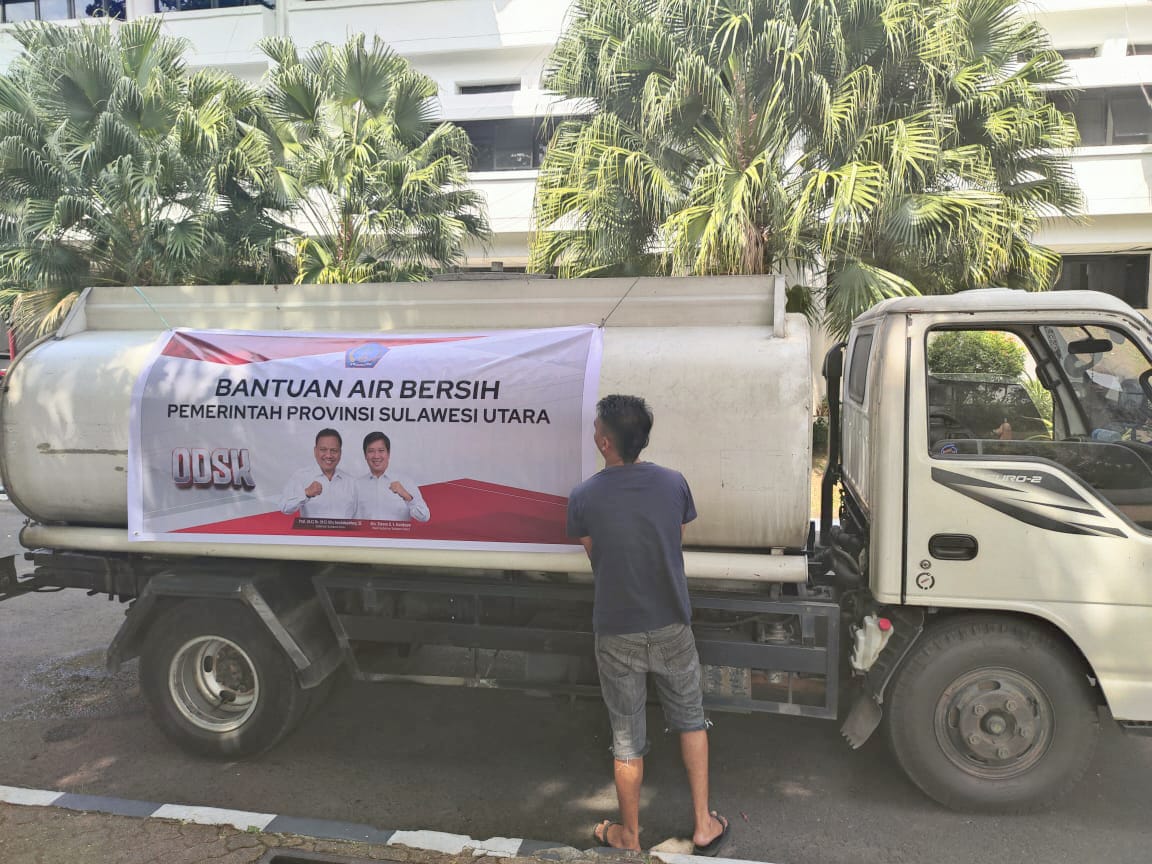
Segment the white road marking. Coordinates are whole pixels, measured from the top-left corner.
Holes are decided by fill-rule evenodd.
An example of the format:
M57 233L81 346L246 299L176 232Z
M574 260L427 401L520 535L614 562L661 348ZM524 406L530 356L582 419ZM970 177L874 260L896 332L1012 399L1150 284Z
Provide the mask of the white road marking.
M448 854L458 854L467 848L473 849L477 855L488 855L496 857L511 857L517 854L523 841L518 838L510 838L496 837L485 840L476 840L468 836L434 831L420 830L416 831L396 831L389 840L388 845L402 845L414 848L442 852Z
M0 785L0 801L11 804L20 805L49 806L65 793L59 792L23 788Z
M276 814L257 813L209 807L165 804L152 814L152 818L164 818L207 825L231 825L241 830L255 829L262 830L276 818Z

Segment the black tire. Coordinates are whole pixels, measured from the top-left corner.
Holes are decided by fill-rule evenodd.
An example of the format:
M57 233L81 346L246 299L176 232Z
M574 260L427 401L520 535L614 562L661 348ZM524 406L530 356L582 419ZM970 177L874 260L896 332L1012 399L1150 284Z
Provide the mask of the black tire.
M1091 762L1099 732L1098 709L1084 663L1055 632L1025 620L996 616L966 616L945 621L924 634L899 669L886 698L887 730L891 746L904 772L925 794L951 809L1026 813L1050 807L1080 780Z
M299 686L293 665L255 614L240 601L195 600L178 603L152 623L140 659L140 686L153 718L164 733L179 746L198 755L221 758L249 758L270 749L295 727L312 701Z

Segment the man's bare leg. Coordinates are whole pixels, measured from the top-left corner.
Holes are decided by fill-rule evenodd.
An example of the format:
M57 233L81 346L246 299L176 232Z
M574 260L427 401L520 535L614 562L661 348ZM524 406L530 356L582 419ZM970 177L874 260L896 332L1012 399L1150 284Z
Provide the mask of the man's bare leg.
M698 846L705 846L723 832L723 823L711 814L709 806L708 749L707 731L703 730L681 733L681 753L689 781L694 817L693 843Z
M643 757L629 760L614 760L614 777L620 812L620 819L623 827L614 831L610 840L607 835L609 830L605 828L605 838L607 845L639 851L639 819L640 797L643 778Z

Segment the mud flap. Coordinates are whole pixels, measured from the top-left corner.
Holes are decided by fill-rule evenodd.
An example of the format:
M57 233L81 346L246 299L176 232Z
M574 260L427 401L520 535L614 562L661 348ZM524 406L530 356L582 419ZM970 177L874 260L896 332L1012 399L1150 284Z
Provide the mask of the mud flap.
M871 692L865 691L860 693L841 728L841 734L848 742L852 749L859 749L869 738L879 725L883 715L882 709Z
M925 613L923 609L904 607L885 609L885 614L893 620L893 634L880 655L864 677L860 693L840 731L853 749L859 749L875 731L882 718L882 706L886 688L896 670L924 629Z

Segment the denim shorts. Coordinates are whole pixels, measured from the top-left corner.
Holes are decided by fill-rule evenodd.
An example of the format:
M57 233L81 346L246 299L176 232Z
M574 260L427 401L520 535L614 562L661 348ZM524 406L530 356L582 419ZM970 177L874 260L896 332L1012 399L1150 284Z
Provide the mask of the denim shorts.
M702 704L700 663L691 627L683 624L674 624L656 630L633 634L596 636L595 647L601 687L610 718L613 735L613 756L622 761L643 757L649 749L646 733L647 674L652 673L668 726L672 731L681 733L704 730L707 726Z

